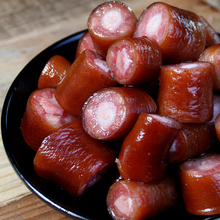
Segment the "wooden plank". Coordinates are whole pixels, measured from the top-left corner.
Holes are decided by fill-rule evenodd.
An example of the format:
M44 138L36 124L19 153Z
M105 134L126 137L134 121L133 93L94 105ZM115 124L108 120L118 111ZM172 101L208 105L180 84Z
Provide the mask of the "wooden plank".
M220 0L203 0L203 1L213 7L218 10L220 10Z
M14 201L7 205L0 208L0 216L1 220L8 220L12 219L21 220L27 219L26 220L30 219L33 220L47 220L51 219L56 220L68 220L73 219L55 210L49 206L47 205L34 195L29 195L27 196L20 199L21 200Z

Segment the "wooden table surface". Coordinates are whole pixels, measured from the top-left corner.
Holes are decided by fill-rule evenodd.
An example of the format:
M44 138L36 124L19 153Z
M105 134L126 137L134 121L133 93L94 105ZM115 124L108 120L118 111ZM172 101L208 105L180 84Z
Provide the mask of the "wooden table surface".
M0 111L2 110L2 106L8 89L14 78L31 59L41 51L53 43L75 32L85 29L88 16L93 8L97 5L106 1L98 0L66 0L62 1L56 0L1 0L0 3ZM67 216L58 212L47 205L34 195L29 190L19 178L11 166L3 147L2 139L0 137L0 219L14 219L18 220L22 219L71 219ZM215 29L220 33L220 12L200 0L168 0L163 2L165 2L197 13L204 16ZM130 6L138 17L146 6L155 1L147 0L123 0L129 6Z

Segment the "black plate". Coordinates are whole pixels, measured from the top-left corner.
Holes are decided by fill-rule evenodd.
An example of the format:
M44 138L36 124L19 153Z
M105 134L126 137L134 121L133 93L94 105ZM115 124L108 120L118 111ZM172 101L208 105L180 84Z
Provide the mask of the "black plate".
M80 198L74 198L67 193L61 188L55 184L45 180L36 175L33 168L33 160L35 153L23 140L20 129L20 122L25 110L27 100L32 91L34 91L37 87L38 78L45 64L53 55L58 54L63 56L72 62L74 60L76 47L79 40L85 31L82 31L59 41L43 51L27 64L25 68L21 71L15 79L10 88L5 99L2 114L1 124L2 128L2 136L5 149L11 163L16 172L26 185L33 192L46 203L69 216L84 220L110 220L111 218L107 211L106 204L106 195L109 187L114 180L114 174L116 170L114 166L104 178L89 190L85 195ZM185 219L189 218L198 219L204 219L204 216L191 216L185 212L181 200L176 206L151 219ZM214 217L210 219L218 219Z

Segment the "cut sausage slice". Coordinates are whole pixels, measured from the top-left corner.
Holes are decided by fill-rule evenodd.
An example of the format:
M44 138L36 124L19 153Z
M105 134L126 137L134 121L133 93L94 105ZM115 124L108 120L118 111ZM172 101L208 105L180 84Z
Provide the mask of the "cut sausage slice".
M40 145L44 138L56 130L63 125L73 120L74 118L73 116L65 112L58 103L55 98L55 88L45 88L40 90L35 90L30 96L28 100L25 112L21 122L21 129L23 137L25 141L32 149L37 150L40 146Z
M185 206L187 211L192 214L199 215L212 215L220 213L220 189L219 185L220 173L220 155L214 154L212 155L205 155L200 158L187 161L180 165L179 170L180 179L182 188L182 192Z
M139 115L139 116L135 124L132 129L129 133L124 140L117 160L116 160L119 171L123 179L128 179L147 183L162 179L165 175L167 170L168 160L168 154L171 146L173 142L177 136L179 132L182 127L182 124L171 118L154 114L148 114L144 112Z
M58 102L62 107L66 111L76 117L81 118L82 116L82 108L87 99L96 92L104 88L112 86L116 86L118 83L112 78L110 69L108 68L105 60L102 56L95 52L90 50L85 50L76 59L71 66L69 71L65 78L60 85L56 87L55 96Z
M79 55L80 54L85 50L87 49L89 50L96 51L94 47L94 45L91 37L89 32L87 31L81 38L79 41L77 46L75 58L77 58Z
M162 51L163 57L163 63L178 63L186 61L196 61L203 50L204 50L206 41L205 29L203 24L199 16L192 12L175 7L165 3L157 2L152 4L144 10L142 14L138 20L134 34L134 38L135 37L147 36L156 40L160 47Z
M114 139L123 138L131 129L137 119L139 114L142 112L156 113L156 104L152 98L148 94L141 90L136 88L122 87L111 87L98 92L93 95L87 102L84 107L83 116L84 127L87 132L93 137L97 139L101 139L110 140Z
M170 65L165 65L161 67L160 78L160 84L157 103L158 103L158 113L164 115L172 117L181 122L186 123L203 123L207 122L211 120L213 116L213 67L211 63L205 62L192 62L190 63L185 63Z
M96 51L105 57L107 53L108 47L116 40L123 37L132 37L135 27L137 20L136 16L133 12L128 6L121 2L115 1L109 1L111 2L106 2L98 6L93 10L88 19L88 29L93 41Z
M51 57L46 64L43 69L38 80L38 89L49 87L55 87L62 82L63 79L69 70L71 65L71 61L70 63L67 59L62 56L58 55L55 55Z
M177 188L173 180L169 177L165 177L163 180L159 181L149 184L128 180L121 180L114 183L110 188L107 195L107 204L108 210L113 219L117 220L122 219L146 219L153 216L169 208L175 204L177 200L178 194Z
M147 36L156 40L159 45L161 45L164 40L169 27L169 11L166 4L155 3L145 9L138 20L137 26L135 30L134 36L137 37L143 36Z
M80 196L83 194L105 174L109 167L113 165L116 156L116 152L108 147L106 142L99 141L92 138L84 131L81 119L76 119L65 125L44 139L34 158L34 168L36 173L43 178L56 183L67 191L67 192L76 197Z
M157 80L161 64L162 66L162 55L161 50L158 44L154 40L144 36L139 38L125 38L118 40L111 45L108 50L106 60L108 65L112 72L113 77L115 78L118 83L126 85L131 84L143 84L150 83Z

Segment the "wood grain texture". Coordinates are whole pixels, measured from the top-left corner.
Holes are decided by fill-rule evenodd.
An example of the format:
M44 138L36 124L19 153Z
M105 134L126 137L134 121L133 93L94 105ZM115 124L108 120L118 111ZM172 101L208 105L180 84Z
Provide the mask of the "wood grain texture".
M217 9L218 10L220 10L220 0L203 0L204 2Z
M1 220L8 220L12 219L21 220L27 219L36 220L46 220L50 219L57 220L66 220L73 219L53 209L40 200L40 199L33 195L29 195L25 197L24 197L19 200L11 202L12 203L8 206L4 206L0 208Z
M0 111L1 111L5 96L12 82L16 76L31 59L44 49L53 43L71 34L87 28L86 22L91 10L101 3L106 1L100 0L79 0L81 1L71 0L60 1L58 0L1 0L0 3ZM45 204L29 191L14 171L9 162L3 147L2 140L0 136L0 219L27 219L43 219L45 215L49 219L69 219L51 208ZM201 0L169 0L162 1L178 7L193 11L204 16L217 31L220 32L220 12L212 7L206 4ZM123 2L130 6L138 17L146 7L155 1L149 0L125 0ZM15 212L16 207L19 207L19 210Z

